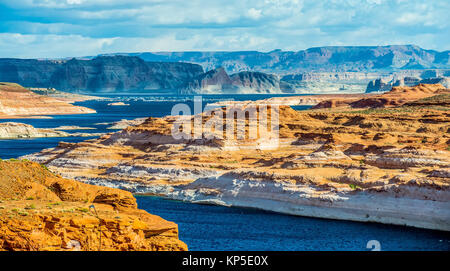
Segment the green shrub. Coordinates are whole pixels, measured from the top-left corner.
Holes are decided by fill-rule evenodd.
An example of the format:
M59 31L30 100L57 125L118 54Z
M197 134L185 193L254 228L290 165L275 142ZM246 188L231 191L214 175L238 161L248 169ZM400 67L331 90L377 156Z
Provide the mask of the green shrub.
M358 189L362 188L354 184L349 184L349 187L354 190Z
M29 209L36 209L36 206L33 204L29 205L24 208L28 210Z

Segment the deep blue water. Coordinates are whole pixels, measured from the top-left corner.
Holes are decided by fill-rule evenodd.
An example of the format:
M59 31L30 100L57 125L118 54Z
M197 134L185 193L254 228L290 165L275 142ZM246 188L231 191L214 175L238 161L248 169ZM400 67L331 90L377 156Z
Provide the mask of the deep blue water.
M394 226L308 218L282 215L256 210L192 204L151 197L137 196L139 207L158 215L179 225L181 239L188 244L190 250L366 250L367 241L374 239L380 241L382 250L449 250L450 240L449 233ZM75 104L96 109L98 114L72 115L62 115L54 116L50 119L20 119L0 120L0 122L12 121L30 124L39 128L52 128L60 126L69 126L92 127L96 130L77 130L68 132L114 132L106 129L109 125L100 123L109 123L124 119L131 119L150 116L158 117L170 114L173 105L182 102L193 106L193 96L171 96L127 95L125 96L111 96L111 101L88 101ZM39 151L45 148L55 147L60 141L77 142L90 139L86 137L65 137L63 138L48 138L9 140L0 140L0 159L14 158ZM269 98L275 95L203 95L203 104L226 100L253 100ZM107 106L112 101L123 101L131 106ZM293 109L306 110L309 106L298 106Z
M283 215L259 210L195 204L170 200L149 196L136 196L139 207L178 224L180 239L186 243L189 249L194 251L203 250L219 250L230 251L234 250L281 251L352 250L370 250L366 248L368 240L376 240L380 242L382 250L450 250L450 233L373 223L363 223Z

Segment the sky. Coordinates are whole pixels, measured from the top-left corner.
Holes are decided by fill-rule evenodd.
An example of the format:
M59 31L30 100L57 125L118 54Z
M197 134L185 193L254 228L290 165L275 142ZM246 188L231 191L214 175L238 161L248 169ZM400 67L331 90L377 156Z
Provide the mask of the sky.
M408 0L259 0L86 0L0 0L0 57L39 58L52 58L95 55L103 53L162 51L235 51L246 50L269 51L276 49L295 51L320 46L414 44L426 49L442 51L450 49L449 0L424 1Z

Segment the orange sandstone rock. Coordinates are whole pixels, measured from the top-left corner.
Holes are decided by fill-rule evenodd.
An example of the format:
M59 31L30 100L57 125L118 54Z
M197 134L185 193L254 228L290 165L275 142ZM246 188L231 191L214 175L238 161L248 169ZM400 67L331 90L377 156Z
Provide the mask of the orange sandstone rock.
M187 246L178 239L178 229L176 224L137 208L136 200L131 193L116 189L85 184L75 181L62 178L52 173L42 166L36 163L25 161L1 161L0 166L0 250L174 250L187 250Z
M75 106L65 101L36 94L28 90L17 84L11 83L4 83L0 82L0 118L6 118L35 115L47 115L70 114L78 114L95 113L95 110L79 106Z
M400 106L406 103L433 96L446 93L450 93L448 89L439 84L421 84L411 87L394 87L389 91L380 95L375 95L367 94L358 99L354 98L341 99L337 98L322 101L313 107L314 109L342 107L345 106L353 108L367 108L390 107Z

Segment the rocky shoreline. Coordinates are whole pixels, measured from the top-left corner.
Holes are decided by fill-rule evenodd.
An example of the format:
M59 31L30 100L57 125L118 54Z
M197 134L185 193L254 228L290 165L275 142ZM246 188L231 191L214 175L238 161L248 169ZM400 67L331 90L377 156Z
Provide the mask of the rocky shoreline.
M449 132L448 96L441 87L418 87L394 89L387 97L403 103L367 103L370 107L355 109L342 102L335 107L303 111L296 111L285 105L280 105L280 145L274 149L271 142L257 141L236 142L226 138L203 141L172 139L170 127L174 124L174 117L149 118L142 123L128 127L118 132L80 143L62 143L57 147L24 157L47 165L51 170L70 178L89 183L115 187L138 193L152 193L175 199L193 202L256 208L289 214L326 218L383 223L450 231L450 167ZM256 105L260 102L232 104L243 109ZM363 99L380 99L380 97L367 95ZM231 143L233 148L226 147Z
M124 189L139 194L155 195L174 200L178 200L192 203L217 205L221 206L251 208L291 215L362 222L372 222L445 231L450 231L449 221L450 217L448 202L411 198L400 198L395 194L380 193L380 191L359 191L322 195L314 198L315 189L307 185L303 186L294 186L290 184L276 184L269 182L261 182L252 180L224 177L220 176L196 182L187 187L169 187L165 185L135 185L125 182L111 182L107 180L88 180L87 183ZM411 190L417 189L411 186Z
M46 128L36 128L31 125L26 124L22 123L12 122L5 122L0 124L0 139L18 139L31 138L54 137L81 137L100 136L105 133L69 133L61 130L75 130L82 127L68 127Z

